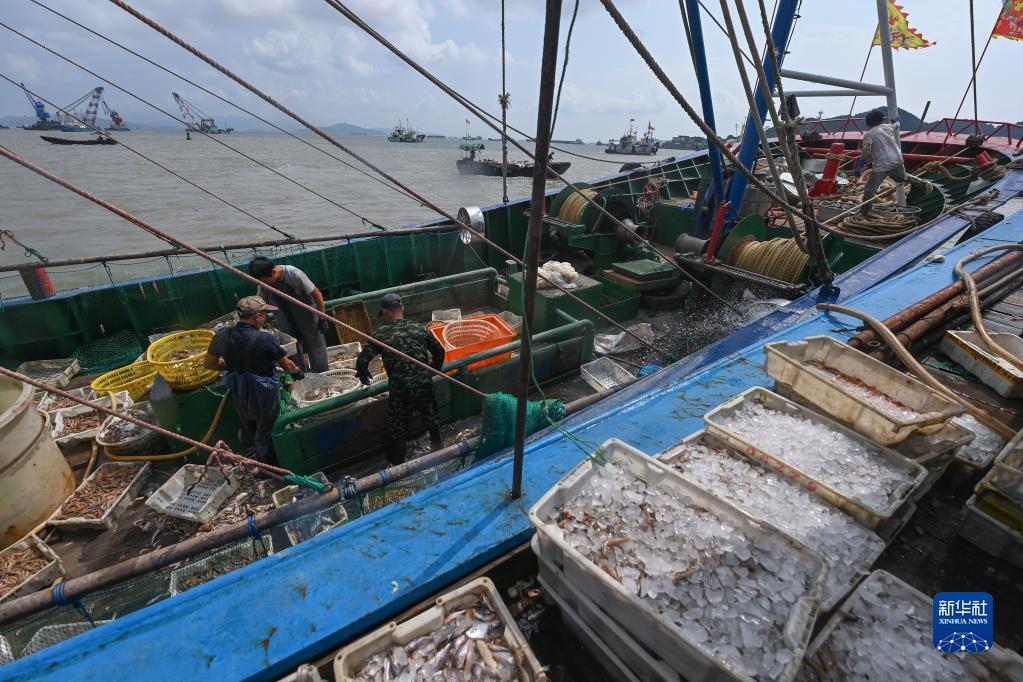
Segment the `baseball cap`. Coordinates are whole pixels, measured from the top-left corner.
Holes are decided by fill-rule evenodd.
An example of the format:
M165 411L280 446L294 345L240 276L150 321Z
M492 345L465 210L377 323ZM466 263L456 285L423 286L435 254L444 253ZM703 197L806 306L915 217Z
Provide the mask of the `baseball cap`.
M378 315L382 315L384 309L394 310L400 308L403 304L400 296L395 293L388 293L381 297L379 304L380 308Z
M236 307L237 312L243 315L251 315L260 312L272 312L279 309L275 306L267 304L264 299L258 296L248 296L239 300Z

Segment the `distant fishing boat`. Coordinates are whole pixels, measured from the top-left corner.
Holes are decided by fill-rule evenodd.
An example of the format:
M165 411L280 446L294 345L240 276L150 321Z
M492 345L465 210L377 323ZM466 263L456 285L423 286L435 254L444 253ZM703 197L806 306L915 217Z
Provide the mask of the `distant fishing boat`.
M616 141L610 140L605 150L606 153L613 154L644 155L652 155L657 153L660 146L660 141L653 138L652 134L654 129L649 122L645 133L640 139L637 135L637 129L635 125L635 119L630 119L629 126L625 134Z
M49 143L59 145L116 145L117 141L111 137L101 136L89 139L73 139L41 135L40 138Z
M576 140L551 140L552 143L559 144L580 144L578 145L585 144L583 140L579 138L574 139Z
M466 152L463 158L456 160L456 166L460 174L467 175L496 176L502 176L502 162L489 159L477 159L475 155L485 149L484 144L472 143L464 143L460 145L460 149ZM525 177L532 176L535 167L532 162L518 161L507 163L507 177ZM548 161L548 174L563 173L570 167L571 162L552 162Z
M421 143L427 135L419 133L406 124L403 126L400 121L388 137L389 142L412 143Z

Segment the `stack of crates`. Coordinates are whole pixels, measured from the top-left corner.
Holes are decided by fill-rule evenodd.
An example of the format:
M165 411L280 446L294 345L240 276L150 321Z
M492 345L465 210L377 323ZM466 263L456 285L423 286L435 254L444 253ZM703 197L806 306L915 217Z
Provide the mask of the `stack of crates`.
M996 458L990 470L976 485L973 496L966 502L964 519L958 530L962 536L991 555L1005 559L1023 569L1023 429L1005 445Z

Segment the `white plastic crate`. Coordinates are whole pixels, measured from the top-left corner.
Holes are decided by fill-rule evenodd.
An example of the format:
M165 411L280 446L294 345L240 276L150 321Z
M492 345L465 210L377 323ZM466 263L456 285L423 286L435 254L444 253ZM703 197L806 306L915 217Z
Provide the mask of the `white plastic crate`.
M964 505L965 514L958 528L959 535L992 556L1003 558L1023 570L1023 532L1015 530L977 506L979 501L991 493L984 495L973 495Z
M883 445L893 445L916 433L933 433L952 417L963 413L965 408L939 395L919 381L845 344L827 336L814 336L799 342L773 342L765 345L767 373L775 379L782 392ZM834 375L812 363L818 363L861 381L866 385L918 413L917 417L905 418L886 413L848 390L843 384L834 380Z
M1008 398L1023 398L1023 371L992 351L976 332L951 330L946 332L940 344L940 350L1002 396ZM1018 357L1023 355L1023 338L1013 334L996 332L989 334L995 342Z
M291 503L291 499L302 487L298 485L289 485L273 492L272 499L274 506L279 508ZM311 478L325 485L329 485L329 482L325 474L321 470L311 474ZM306 488L310 493L315 492L310 489Z
M348 516L347 511L342 503L338 503L320 511L307 514L291 520L282 525L285 533L291 545L295 545L340 526L348 522Z
M131 504L149 478L151 471L151 466L149 462L145 462L122 492L99 518L72 517L63 519L57 519L67 501L55 511L52 517L48 520L47 525L67 529L94 529L103 530L110 529L116 520ZM138 467L140 463L124 462L106 462L97 468L75 491L68 499L72 500L91 481L102 473L116 468L133 467Z
M879 537L875 537L873 546L866 546L855 563L858 568L840 588L830 595L826 590L822 596L822 611L826 612L838 604L870 569L886 548L886 542ZM733 458L750 461L743 453L716 434L705 431L700 431L682 440L679 444L657 455L657 459L669 466L679 455L686 446L692 443L703 443L709 447L723 451ZM760 468L766 472L774 472L779 479L797 488L801 487L789 477L779 474L776 470L753 461L750 465ZM720 497L716 492L702 488L698 482L692 481L683 473L678 472L688 481L704 490L708 494ZM761 518L758 514L736 503L726 499L754 517ZM827 500L818 497L821 504L831 506ZM827 559L825 553L814 547L810 547ZM770 519L763 519L765 523L774 525ZM843 509L835 507L842 513L848 513ZM812 515L817 512L807 510Z
M330 360L336 356L354 353L357 355L361 352L362 346L360 342L352 342L333 346L327 348L327 352L328 364L330 369L346 368L356 368L357 357L346 359Z
M331 400L343 394L356 389L361 385L355 374L355 370L350 368L340 368L321 373L307 373L305 378L295 382L292 388L291 395L292 401L297 407L301 408L317 404L324 401ZM304 397L310 390L319 390L326 388L337 388L337 394L311 400Z
M462 318L462 313L460 309L454 308L455 309L434 310L431 314L431 321L438 322L451 322L460 321Z
M180 594L192 588L243 567L273 553L272 537L267 532L259 539L246 539L212 552L204 557L172 571L170 575L169 589L172 596Z
M977 485L975 492L980 493L988 489L992 489L1023 505L1023 430L1021 430L1005 446L996 458L990 471Z
M62 562L52 549L33 534L0 551L0 558L31 547L47 562L44 566L33 574L25 578L18 584L6 592L0 593L0 602L26 595L49 586L59 577L64 575L64 570Z
M932 608L932 599L886 571L876 570L867 577L831 617L814 639L806 655L808 660L814 657L834 633L844 623L858 618L856 614L864 600L863 594L866 589L880 587L880 597L892 604L890 610L894 613L903 613L899 606L914 605L914 609L929 613ZM969 665L977 680L1023 680L1023 661L1017 653L996 646L980 654L971 654L961 660ZM922 640L931 640L930 621L928 617L926 627L921 629L919 634ZM822 653L821 658L834 656L834 650L827 646L828 654ZM898 653L897 643L893 642L892 652ZM946 655L935 653L939 658ZM836 680L839 674L836 670Z
M146 505L155 510L168 515L199 523L206 523L214 516L221 506L238 488L239 482L233 469L226 470L226 474L214 466L208 467L187 463L146 500ZM203 475L206 469L204 480L199 480Z
M938 432L928 435L913 435L892 448L907 458L924 466L927 470L927 475L923 482L918 486L910 498L912 502L917 502L931 490L934 485L944 474L959 449L973 441L975 437L973 432L950 419Z
M42 398L38 404L38 409L45 413L52 414L62 408L53 406L62 397L52 393L44 393ZM95 400L100 397L95 391L88 387L80 388L69 390L68 393L87 400ZM81 405L75 404L64 407L76 407Z
M334 659L334 674L336 682L351 682L357 673L370 657L395 645L403 645L419 637L433 632L441 627L449 613L475 603L480 596L484 596L504 627L503 637L520 667L526 674L526 679L519 682L537 682L546 676L491 580L484 577L472 581L439 597L433 606L424 612L401 623L391 622L341 649Z
M703 647L693 642L667 617L636 595L625 592L621 585L567 543L558 525L547 521L553 511L574 497L601 465L587 458L543 496L529 511L530 521L537 531L539 556L563 568L566 580L593 602L599 604L626 632L642 632L646 646L675 670L684 670L688 681L695 682L726 679L750 681L750 677ZM602 457L625 468L634 476L650 485L691 500L729 524L738 528L757 546L769 543L796 557L812 581L807 591L799 597L786 622L783 634L785 643L793 652L793 658L778 678L783 681L793 679L809 640L823 590L826 568L821 558L793 539L729 503L709 494L688 482L668 466L617 439L610 439L601 446Z
M876 528L895 515L903 505L910 501L915 491L926 480L927 472L924 467L889 449L878 445L851 429L762 387L753 387L707 413L704 418L709 430L716 433L750 457L771 465L790 478L848 513L868 528ZM768 408L793 416L800 417L838 432L870 449L878 451L881 457L897 469L905 472L907 480L892 492L889 504L883 508L873 508L862 502L838 491L833 487L791 465L780 457L733 433L720 420L739 411L748 402L757 402Z
M531 546L537 556L539 569L538 580L546 592L555 602L561 611L562 618L572 622L592 654L600 659L603 665L615 674L613 679L663 680L677 682L681 676L649 651L631 634L620 626L596 604L575 588L565 575L561 567L544 559L539 550L538 536L534 535Z
M605 356L581 365L580 370L582 378L597 392L615 391L626 385L633 383L637 378L610 358Z

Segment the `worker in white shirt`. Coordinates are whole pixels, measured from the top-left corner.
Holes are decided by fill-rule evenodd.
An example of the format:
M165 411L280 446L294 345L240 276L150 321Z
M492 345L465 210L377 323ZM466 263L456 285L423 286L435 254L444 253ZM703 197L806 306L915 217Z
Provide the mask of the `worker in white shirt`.
M891 123L883 123L884 116L881 110L876 109L867 113L865 120L868 130L864 133L861 154L863 166L871 170L863 194L863 201L867 202L875 196L879 187L886 177L890 177L897 183L909 182L914 185L919 185L928 193L933 190L933 184L907 173L905 167L901 149L901 141L898 121ZM861 213L868 216L871 212L873 203L865 203L861 209Z

